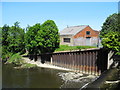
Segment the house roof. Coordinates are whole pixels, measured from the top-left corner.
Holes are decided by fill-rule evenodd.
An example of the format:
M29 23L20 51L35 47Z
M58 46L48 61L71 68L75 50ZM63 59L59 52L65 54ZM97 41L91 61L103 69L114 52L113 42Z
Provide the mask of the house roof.
M76 35L77 33L81 31L89 25L80 25L78 26L71 26L66 28L61 31L60 30L60 35Z

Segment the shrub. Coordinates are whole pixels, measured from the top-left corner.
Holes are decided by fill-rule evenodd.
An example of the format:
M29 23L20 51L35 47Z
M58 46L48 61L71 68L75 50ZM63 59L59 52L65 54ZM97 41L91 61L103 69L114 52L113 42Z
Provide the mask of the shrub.
M12 63L17 65L21 65L23 63L22 56L20 56L20 53L15 53L17 54L13 54L7 62L8 63Z

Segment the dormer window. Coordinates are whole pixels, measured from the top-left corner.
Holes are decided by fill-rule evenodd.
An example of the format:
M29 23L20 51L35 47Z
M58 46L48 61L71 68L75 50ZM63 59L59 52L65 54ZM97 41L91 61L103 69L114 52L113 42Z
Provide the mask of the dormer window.
M86 31L86 35L90 35L90 31Z

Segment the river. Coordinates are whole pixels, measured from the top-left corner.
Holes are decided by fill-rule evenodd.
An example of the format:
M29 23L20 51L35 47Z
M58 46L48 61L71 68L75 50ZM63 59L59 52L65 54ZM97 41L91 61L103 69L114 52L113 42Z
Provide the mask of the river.
M40 67L33 69L17 69L13 68L13 65L11 64L7 65L3 64L2 67L2 88L80 88L84 86L86 84L94 80L95 78L95 76L82 75L82 74L71 72L59 70L44 68L40 68Z

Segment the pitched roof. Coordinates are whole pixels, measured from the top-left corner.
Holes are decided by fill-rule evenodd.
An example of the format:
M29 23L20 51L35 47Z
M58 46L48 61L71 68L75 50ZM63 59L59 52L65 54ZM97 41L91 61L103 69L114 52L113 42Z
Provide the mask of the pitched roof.
M60 35L75 35L82 30L88 26L89 25L81 25L77 26L71 26L66 28L61 31L60 30Z

